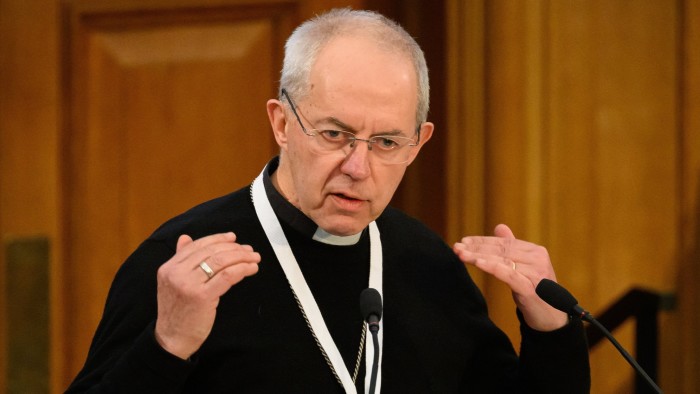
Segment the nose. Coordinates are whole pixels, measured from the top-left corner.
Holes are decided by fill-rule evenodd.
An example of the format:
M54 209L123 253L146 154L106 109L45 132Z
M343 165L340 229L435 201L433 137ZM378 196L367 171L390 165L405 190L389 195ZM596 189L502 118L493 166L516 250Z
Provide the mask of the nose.
M370 155L371 145L367 140L358 139L351 144L348 148L349 150L341 166L341 171L347 175L354 179L363 179L368 177L370 173L369 158ZM361 141L367 143L365 144L358 143Z

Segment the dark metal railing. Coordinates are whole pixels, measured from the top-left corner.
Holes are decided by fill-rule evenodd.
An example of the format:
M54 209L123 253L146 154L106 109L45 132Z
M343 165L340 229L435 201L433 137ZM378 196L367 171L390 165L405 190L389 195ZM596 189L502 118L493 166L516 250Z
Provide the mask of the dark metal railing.
M631 290L595 318L611 332L630 318L636 319L634 355L638 363L646 372L652 380L656 381L658 369L658 316L660 311L669 310L675 308L675 298L674 294L661 293L649 290L635 288ZM605 338L604 334L594 326L586 325L586 332L589 348L593 347ZM653 392L640 375L636 374L635 393L649 393Z

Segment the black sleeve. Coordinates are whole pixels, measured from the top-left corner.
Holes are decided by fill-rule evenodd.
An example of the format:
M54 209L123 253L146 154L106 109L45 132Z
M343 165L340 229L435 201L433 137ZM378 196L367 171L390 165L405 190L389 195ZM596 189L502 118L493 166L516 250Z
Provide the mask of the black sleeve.
M183 360L162 349L154 338L154 327L157 314L156 281L157 268L174 254L173 249L160 242L146 241L127 259L116 275L108 296L103 316L95 334L84 366L66 392L71 393L175 393L180 391L183 384L197 362Z
M519 310L518 315L520 323L522 339L520 357L520 374L523 386L528 388L527 392L536 393L589 393L591 384L588 347L581 319L571 318L568 324L557 330L549 332L542 332L534 330L527 326Z
M521 338L521 349L519 357L515 352L507 336L487 318L472 326L474 331L479 333L479 346L465 370L461 391L465 393L534 393L540 394L579 393L589 393L591 383L588 350L581 320L573 319L565 326L552 332L539 332L528 327L519 312Z
M532 329L526 324L520 311L516 310L520 322L521 342L520 354L516 354L508 337L488 317L486 304L482 303L483 309L470 312L474 318L472 330L479 333L479 345L473 359L465 371L462 392L495 393L570 394L589 393L591 384L588 348L582 322L578 319L571 318L568 324L561 328L550 332L543 332ZM472 282L472 298L483 299L481 293Z
M465 320L469 322L466 333L477 337L473 358L469 358L463 377L461 392L470 393L573 393L590 393L590 372L588 348L582 322L578 319L570 319L569 323L560 329L548 332L537 331L527 326L520 311L516 311L520 323L521 341L520 353L516 354L508 336L489 319L486 301L464 267L457 266L457 276L465 291L463 298L472 302L466 304L467 316Z

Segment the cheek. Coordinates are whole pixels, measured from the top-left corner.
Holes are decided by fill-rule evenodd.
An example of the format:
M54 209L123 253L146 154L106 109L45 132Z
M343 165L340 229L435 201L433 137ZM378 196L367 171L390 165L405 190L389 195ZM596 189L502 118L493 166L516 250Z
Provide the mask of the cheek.
M292 169L292 174L295 179L295 183L299 184L300 182L307 183L314 173L313 163L314 159L312 154L308 150L306 146L302 143L304 141L294 140L287 145L287 154L290 166ZM303 190L297 190L300 192Z
M306 150L301 149L299 150L290 149L288 153L292 170L292 175L294 179L294 185L296 194L307 204L316 205L317 201L314 200L321 198L325 185L338 163L327 156L318 156Z
M399 169L392 169L376 172L375 182L379 199L383 206L379 207L382 211L386 207L392 198L402 179L405 172L406 167L402 167Z

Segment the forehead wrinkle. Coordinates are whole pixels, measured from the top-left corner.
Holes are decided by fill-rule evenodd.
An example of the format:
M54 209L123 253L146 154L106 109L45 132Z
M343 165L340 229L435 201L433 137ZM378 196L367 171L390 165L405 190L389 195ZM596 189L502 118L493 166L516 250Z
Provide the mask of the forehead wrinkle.
M332 124L337 127L341 130L350 132L354 134L358 134L358 130L337 118L333 116L329 116L320 120L319 123L328 123ZM371 134L370 137L377 136L393 136L404 135L403 131L398 129L391 129L393 130L376 132Z

